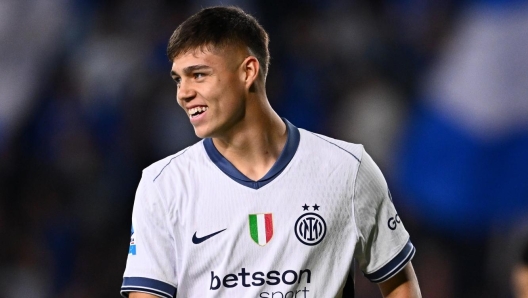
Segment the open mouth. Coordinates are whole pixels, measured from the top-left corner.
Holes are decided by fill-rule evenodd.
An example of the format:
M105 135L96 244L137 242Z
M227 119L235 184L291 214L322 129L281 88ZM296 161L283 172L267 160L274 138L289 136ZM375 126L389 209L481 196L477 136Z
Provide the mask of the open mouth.
M208 110L208 107L206 106L201 106L199 107L195 107L188 110L188 113L191 119L198 116Z

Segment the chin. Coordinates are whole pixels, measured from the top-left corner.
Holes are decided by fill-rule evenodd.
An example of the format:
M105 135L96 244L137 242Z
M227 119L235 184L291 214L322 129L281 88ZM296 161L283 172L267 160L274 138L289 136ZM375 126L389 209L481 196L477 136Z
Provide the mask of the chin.
M194 130L197 137L202 139L207 138L216 138L220 137L224 134L225 130L220 126L215 123L214 125L209 123L203 123L200 125L194 126Z
M208 138L208 135L206 134L199 133L199 132L195 130L195 135L199 138L201 139Z
M195 127L194 130L197 137L202 139L206 138L210 138L211 136L211 132L208 131L208 130L201 128L202 129L198 128Z

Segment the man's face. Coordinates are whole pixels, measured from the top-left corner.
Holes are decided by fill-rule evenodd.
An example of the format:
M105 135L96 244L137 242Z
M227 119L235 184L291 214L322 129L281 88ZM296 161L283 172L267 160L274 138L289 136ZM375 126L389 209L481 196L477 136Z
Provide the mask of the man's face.
M201 138L227 136L233 126L243 119L245 112L245 75L241 67L245 57L242 53L235 50L213 51L197 49L177 56L173 61L171 75L177 84L177 101L187 114L195 130L196 135Z

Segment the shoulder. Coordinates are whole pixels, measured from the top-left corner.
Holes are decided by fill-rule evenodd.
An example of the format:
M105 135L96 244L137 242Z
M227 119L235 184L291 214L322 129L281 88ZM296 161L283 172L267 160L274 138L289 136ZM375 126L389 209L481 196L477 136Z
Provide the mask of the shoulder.
M303 149L311 154L323 154L330 160L334 159L340 161L340 162L348 160L356 164L361 163L364 151L363 145L348 142L308 131L303 129L299 129L301 136L301 143L303 143Z
M144 169L143 170L143 176L148 178L153 182L157 180L160 176L165 175L170 175L179 172L187 166L195 162L201 158L203 158L204 153L203 144L203 140L185 148L178 152L155 162Z

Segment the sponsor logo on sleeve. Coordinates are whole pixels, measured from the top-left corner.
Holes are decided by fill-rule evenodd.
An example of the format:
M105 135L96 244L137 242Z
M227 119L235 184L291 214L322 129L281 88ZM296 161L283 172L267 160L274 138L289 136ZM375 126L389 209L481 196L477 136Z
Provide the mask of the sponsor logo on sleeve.
M130 243L129 250L129 254L136 255L136 245L135 241L134 228L132 224L131 230Z
M388 225L389 229L394 230L398 227L396 226L401 223L401 221L398 214L397 214L393 217L389 218L388 223Z

